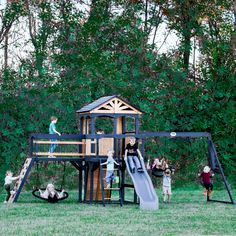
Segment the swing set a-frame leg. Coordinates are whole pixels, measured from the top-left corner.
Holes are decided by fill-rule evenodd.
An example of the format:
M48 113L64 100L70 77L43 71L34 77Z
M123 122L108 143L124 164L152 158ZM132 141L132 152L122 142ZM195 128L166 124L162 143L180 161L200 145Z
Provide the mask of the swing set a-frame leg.
M217 200L211 199L209 198L211 197L207 196L207 201L211 201L216 202L230 204L235 204L232 196L228 182L224 174L223 169L219 161L214 145L212 141L211 140L212 147L211 147L214 153L214 157L217 165L219 168L219 170L223 180L223 182L228 193L230 200L230 201Z

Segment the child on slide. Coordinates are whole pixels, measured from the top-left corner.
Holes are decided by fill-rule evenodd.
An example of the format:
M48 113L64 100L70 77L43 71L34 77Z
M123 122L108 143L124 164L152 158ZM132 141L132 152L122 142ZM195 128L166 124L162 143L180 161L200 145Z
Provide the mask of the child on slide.
M138 143L136 141L135 137L130 137L129 142L126 147L125 152L125 160L127 160L129 164L129 166L131 173L135 173L135 167L136 167L138 172L143 172L143 171L139 158L142 159L144 159L143 158L139 149L138 148Z

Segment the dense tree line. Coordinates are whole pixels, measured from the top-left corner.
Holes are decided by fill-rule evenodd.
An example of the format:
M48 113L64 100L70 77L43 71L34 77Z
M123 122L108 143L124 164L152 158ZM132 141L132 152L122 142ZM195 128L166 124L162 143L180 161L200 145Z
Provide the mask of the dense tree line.
M236 162L235 149L235 23L236 2L231 0L216 1L168 0L155 0L133 1L110 0L72 1L25 0L7 1L7 7L1 10L0 43L3 54L0 75L0 107L1 111L0 144L0 174L2 179L6 169L11 168L17 170L27 155L29 134L34 132L47 133L50 115L57 115L59 119L58 128L63 133L77 133L75 110L103 95L117 94L125 98L145 112L141 129L149 131L206 131L211 133L221 160L228 175L236 182L235 173ZM11 41L13 28L22 25L27 28L29 53L26 58L19 58L16 65L10 63L11 54L9 50L10 44L17 48L17 41ZM164 21L170 32L175 32L179 39L178 47L161 54L156 44L156 37L163 32L158 29ZM198 47L198 61L190 59Z

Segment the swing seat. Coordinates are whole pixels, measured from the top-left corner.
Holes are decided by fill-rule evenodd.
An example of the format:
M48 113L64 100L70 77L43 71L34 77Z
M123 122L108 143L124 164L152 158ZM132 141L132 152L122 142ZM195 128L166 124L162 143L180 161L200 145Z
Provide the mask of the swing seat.
M37 188L33 190L32 193L33 196L42 200L44 200L50 203L55 203L59 201L65 200L69 196L68 192L63 191L65 192L63 194L65 195L61 198L56 198L50 199L41 197L40 194L39 189ZM62 191L58 189L54 189L58 192L60 192ZM44 191L47 189L45 188L41 188L42 191Z
M156 177L163 177L163 175L164 171L161 169L153 169L152 171L152 175Z
M152 170L152 175L156 177L163 177L164 171L166 170L160 169L155 168L153 169ZM167 168L170 169L171 173L173 174L175 171L175 167L171 165Z

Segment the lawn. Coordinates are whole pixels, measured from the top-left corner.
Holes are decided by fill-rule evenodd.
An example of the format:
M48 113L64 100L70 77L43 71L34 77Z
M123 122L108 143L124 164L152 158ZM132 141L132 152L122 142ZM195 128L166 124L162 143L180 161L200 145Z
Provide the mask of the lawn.
M122 207L114 204L110 204L105 207L99 204L84 204L76 203L76 192L70 193L70 197L65 201L55 204L44 203L37 199L33 198L29 192L24 192L20 197L18 203L12 204L0 204L0 236L20 235L24 236L49 235L97 235L116 236L123 235L136 236L140 235L144 236L155 235L236 235L236 205L207 202L203 196L201 189L195 190L177 189L173 191L172 203L168 204L164 204L161 197L159 211L146 211L140 210L138 205L127 204ZM225 191L214 191L214 198L225 198ZM5 194L1 193L0 200L3 202ZM162 196L158 189L158 197Z

